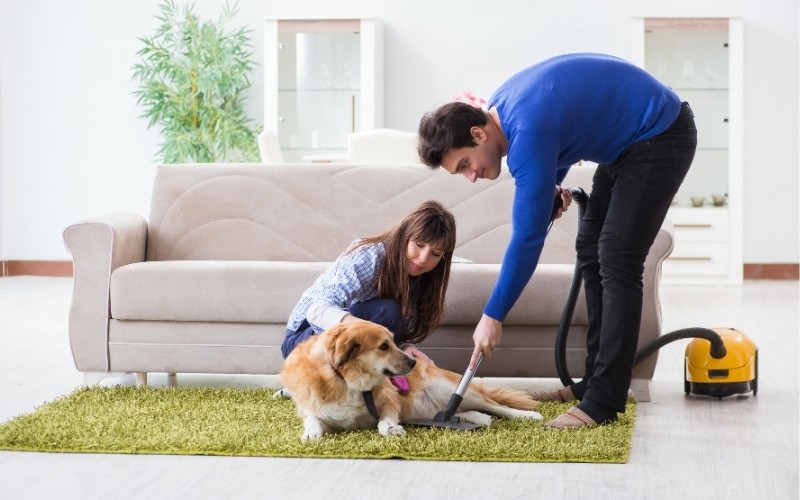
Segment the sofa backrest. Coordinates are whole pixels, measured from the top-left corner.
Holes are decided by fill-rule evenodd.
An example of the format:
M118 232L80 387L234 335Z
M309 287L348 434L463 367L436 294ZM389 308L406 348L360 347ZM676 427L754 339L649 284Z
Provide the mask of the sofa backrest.
M464 178L452 176L442 169L433 170L421 165L372 166L310 163L302 164L178 164L159 166L155 177L148 231L147 260L252 260L329 261L335 259L354 239L383 232L393 226L425 200L436 199L453 212L457 222L457 244L455 256L481 263L500 263L511 233L510 211L514 188L513 180L505 169L498 180L470 183ZM555 226L548 239L542 262L574 263L575 210L571 210ZM588 185L591 169L574 167L570 175L576 183L566 185Z

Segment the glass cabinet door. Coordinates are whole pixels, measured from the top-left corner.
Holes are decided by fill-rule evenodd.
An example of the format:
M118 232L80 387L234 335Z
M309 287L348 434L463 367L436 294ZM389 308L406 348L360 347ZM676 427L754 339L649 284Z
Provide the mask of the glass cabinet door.
M729 111L729 40L727 19L645 19L645 56L644 67L659 80L673 88L683 100L688 101L693 109L698 130L698 146L693 165L676 198L679 205L689 206L692 199L706 198L710 205L712 197L727 196L729 189L729 161L728 156L730 128Z
M265 44L265 128L272 130L277 134L285 162L329 161L337 162L345 160L347 135L352 132L377 128L382 118L376 111L380 106L375 99L381 94L374 89L378 81L375 61L370 59L370 54L375 54L374 29L364 29L366 20L354 19L319 20L266 20Z

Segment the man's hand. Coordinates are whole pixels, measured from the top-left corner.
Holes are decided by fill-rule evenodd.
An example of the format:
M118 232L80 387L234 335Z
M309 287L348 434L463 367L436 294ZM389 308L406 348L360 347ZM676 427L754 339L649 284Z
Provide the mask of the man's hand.
M476 327L473 335L473 339L475 346L469 365L469 369L475 369L479 353L483 353L484 357L490 358L492 351L500 342L502 338L502 323L499 321L484 314Z
M568 208L571 203L573 198L572 193L570 188L566 188L561 186L556 186L556 190L555 194L556 196L560 194L561 202L561 206L553 213L552 220L559 219L562 215Z

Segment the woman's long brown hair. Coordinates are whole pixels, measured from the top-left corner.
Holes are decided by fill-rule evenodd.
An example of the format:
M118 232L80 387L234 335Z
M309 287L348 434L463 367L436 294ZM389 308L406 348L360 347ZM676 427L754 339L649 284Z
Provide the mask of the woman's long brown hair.
M355 248L383 242L386 250L378 278L378 297L395 300L402 308L403 314L409 325L408 331L400 338L404 342L417 343L422 341L436 329L445 317L445 297L448 284L452 257L456 240L456 226L454 216L438 202L430 200L423 203L396 226L387 232L363 239ZM438 247L442 249L442 258L434 269L419 276L418 289L415 301L412 305L408 272L406 265L406 249L410 240Z

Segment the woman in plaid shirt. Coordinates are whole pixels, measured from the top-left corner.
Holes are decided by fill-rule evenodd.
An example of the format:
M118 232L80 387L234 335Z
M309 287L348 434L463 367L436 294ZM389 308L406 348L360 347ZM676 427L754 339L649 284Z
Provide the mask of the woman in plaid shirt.
M287 324L286 336L281 349L284 359L301 342L341 322L368 320L384 326L392 332L397 345L413 357L427 357L414 346L433 332L443 319L445 311L445 297L456 236L455 218L437 201L427 201L387 232L353 242L302 296L293 311Z

